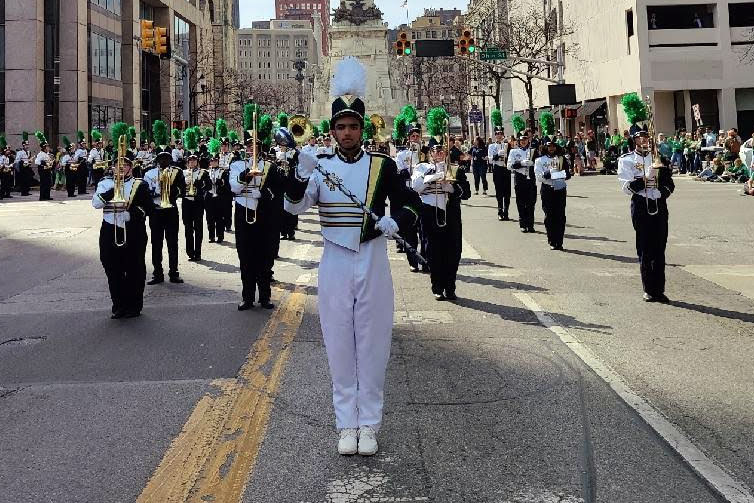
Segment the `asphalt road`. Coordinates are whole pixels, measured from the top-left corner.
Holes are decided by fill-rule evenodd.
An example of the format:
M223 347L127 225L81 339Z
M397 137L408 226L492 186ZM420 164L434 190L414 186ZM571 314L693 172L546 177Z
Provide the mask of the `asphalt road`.
M667 292L672 305L643 304L626 196L620 193L614 177L584 177L570 181L565 252L549 251L537 208L537 234L521 235L515 222L497 222L494 197L473 196L464 209L464 251L456 303L434 301L426 275L410 273L404 256L391 251L396 305L394 340L386 390L386 412L379 454L372 459L337 456L327 365L317 316L316 273L322 246L315 213L303 217L296 243L283 242L276 268L275 311L236 312L240 281L232 235L225 245L205 244L203 264L188 263L182 252L180 270L187 284L148 286L144 316L135 320L108 320L109 300L97 250L99 216L84 199L44 203L22 198L0 203L0 422L0 502L129 502L133 501L316 502L710 502L721 501L719 472L740 485L737 501L752 501L754 446L754 371L754 289L751 285L752 226L746 219L752 199L738 196L735 186L679 179L672 199ZM705 454L710 470L683 459L696 452ZM685 441L669 437L663 421ZM646 416L656 411L659 423Z

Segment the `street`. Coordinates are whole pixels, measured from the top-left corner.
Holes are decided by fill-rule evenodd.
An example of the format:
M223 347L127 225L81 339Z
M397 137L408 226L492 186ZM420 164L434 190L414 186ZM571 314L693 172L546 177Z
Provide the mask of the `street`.
M519 503L581 502L636 503L754 502L754 371L754 271L750 263L753 246L750 197L740 197L738 184L696 182L679 174L670 204L667 280L668 305L644 303L627 198L613 176L576 177L569 182L564 252L548 249L538 200L535 234L521 234L516 222L498 222L495 197L473 196L463 208L464 244L456 302L435 302L427 275L410 272L406 259L389 243L396 309L379 452L374 458L338 456L330 382L317 311L317 271L322 243L316 211L302 216L296 242L282 241L273 288L274 310L236 311L241 285L233 234L221 245L205 243L202 263L187 262L180 229L180 273L187 283L146 286L144 314L138 319L110 320L110 297L97 250L101 215L85 196L69 199L60 191L50 203L20 197L0 203L0 425L0 503L77 502L474 502ZM518 218L513 198L510 217Z

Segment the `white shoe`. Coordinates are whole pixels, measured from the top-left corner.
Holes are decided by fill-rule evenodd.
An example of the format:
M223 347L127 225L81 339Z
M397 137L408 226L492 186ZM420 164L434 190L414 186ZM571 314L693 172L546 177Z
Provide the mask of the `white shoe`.
M357 428L345 428L340 431L338 446L339 455L352 455L357 452L358 438Z
M378 445L375 430L369 426L364 426L359 429L358 434L358 453L363 456L370 456L375 454L378 450Z

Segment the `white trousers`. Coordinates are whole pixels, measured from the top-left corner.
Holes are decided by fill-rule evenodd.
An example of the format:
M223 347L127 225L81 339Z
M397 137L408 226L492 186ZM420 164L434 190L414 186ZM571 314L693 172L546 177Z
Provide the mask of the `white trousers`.
M372 426L378 429L382 419L385 375L390 352L394 307L394 293L387 251L387 238L379 237L361 245L358 253L325 240L325 244L318 275L318 302L321 325L328 358L333 387L333 400L337 429Z

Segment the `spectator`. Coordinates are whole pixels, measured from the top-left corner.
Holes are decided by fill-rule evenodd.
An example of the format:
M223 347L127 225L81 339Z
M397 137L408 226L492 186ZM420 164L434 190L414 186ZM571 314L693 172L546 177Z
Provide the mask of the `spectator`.
M749 179L751 175L749 171L744 164L742 158L737 158L734 162L723 174L723 178L727 181L733 182L744 183Z
M680 131L676 136L675 139L670 142L672 149L671 166L677 166L679 173L686 173L686 169L685 162L683 154L684 148L683 139L684 137Z
M672 156L672 148L666 137L662 132L658 136L658 143L657 147L660 155L664 162L669 163Z
M705 146L708 147L712 147L716 145L717 136L715 134L712 130L711 128L706 128L705 139Z
M731 162L732 162L739 157L741 145L736 132L732 129L728 132L728 136L724 143L725 155L725 160Z
M589 170L597 170L597 148L598 142L595 136L594 131L588 130L587 137L585 146L586 154L587 166Z

